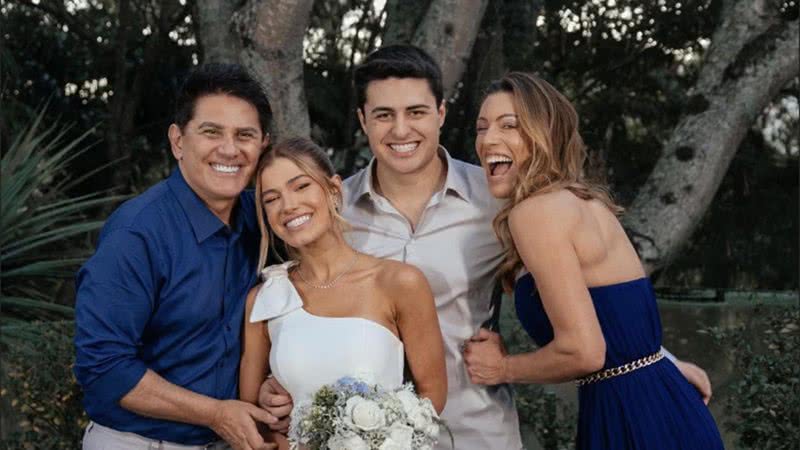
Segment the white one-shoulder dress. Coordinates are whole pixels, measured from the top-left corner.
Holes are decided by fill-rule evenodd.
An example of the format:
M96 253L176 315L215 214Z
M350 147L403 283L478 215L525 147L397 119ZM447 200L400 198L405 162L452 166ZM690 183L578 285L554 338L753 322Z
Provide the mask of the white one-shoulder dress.
M271 266L262 271L263 284L258 292L249 320L253 322L266 321L271 344L269 359L272 374L291 395L296 406L310 401L317 390L325 384L331 384L346 376L356 377L366 382L388 389L399 387L403 381L404 357L404 346L397 336L381 324L367 319L354 317L326 317L314 315L305 310L302 299L289 278L288 271L296 262L290 262Z

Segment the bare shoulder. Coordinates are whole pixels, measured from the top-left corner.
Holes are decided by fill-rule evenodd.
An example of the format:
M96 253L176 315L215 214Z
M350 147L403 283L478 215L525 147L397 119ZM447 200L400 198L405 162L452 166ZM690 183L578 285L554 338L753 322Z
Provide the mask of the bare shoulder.
M408 292L419 288L423 286L427 287L427 280L422 272L414 266L404 263L387 259L378 259L380 262L378 266L379 270L377 276L377 280L380 286L384 287L389 292Z
M567 190L563 189L532 196L515 205L509 214L509 223L512 233L516 230L532 230L540 229L568 231L580 221L583 201Z

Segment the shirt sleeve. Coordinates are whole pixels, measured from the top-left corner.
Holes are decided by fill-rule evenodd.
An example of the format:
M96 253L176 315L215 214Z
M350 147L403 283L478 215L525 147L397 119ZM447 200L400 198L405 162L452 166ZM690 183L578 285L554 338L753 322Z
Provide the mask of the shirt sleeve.
M664 356L673 363L674 363L678 360L677 357L667 350L665 347L661 346L661 351Z
M76 359L74 371L87 399L93 402L116 402L133 389L148 369L139 354L143 332L154 310L158 278L154 257L148 249L147 242L139 233L126 229L117 229L100 238L96 252L78 272L76 282L76 333L75 337Z

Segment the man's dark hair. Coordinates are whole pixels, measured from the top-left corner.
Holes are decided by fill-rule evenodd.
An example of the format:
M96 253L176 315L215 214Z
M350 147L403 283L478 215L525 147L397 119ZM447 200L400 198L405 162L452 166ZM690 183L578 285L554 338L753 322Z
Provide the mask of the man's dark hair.
M266 134L269 130L272 114L270 104L262 87L241 65L233 64L212 63L203 65L192 71L185 80L177 95L174 121L182 130L193 117L195 105L198 99L206 95L223 94L239 98L253 105L257 110L262 133Z
M397 44L383 47L369 54L364 61L354 70L354 82L359 108L363 108L366 101L366 90L369 82L391 78L417 78L427 80L431 90L436 100L437 107L441 104L443 97L442 74L438 64L430 55L420 48L412 45L404 44Z

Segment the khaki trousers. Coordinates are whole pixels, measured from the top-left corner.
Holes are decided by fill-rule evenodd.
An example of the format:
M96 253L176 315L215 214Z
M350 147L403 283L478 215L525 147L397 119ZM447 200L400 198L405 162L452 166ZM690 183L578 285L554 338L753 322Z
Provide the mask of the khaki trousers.
M82 450L199 450L230 450L230 446L223 441L218 441L203 445L192 446L150 439L134 433L118 431L98 424L91 421L84 432Z

